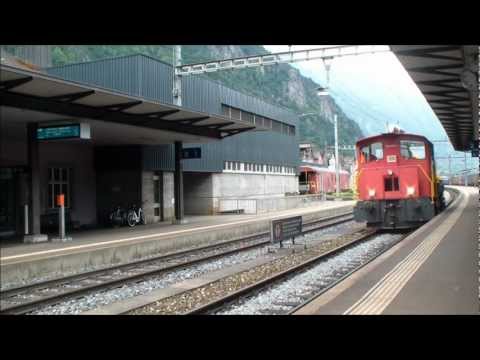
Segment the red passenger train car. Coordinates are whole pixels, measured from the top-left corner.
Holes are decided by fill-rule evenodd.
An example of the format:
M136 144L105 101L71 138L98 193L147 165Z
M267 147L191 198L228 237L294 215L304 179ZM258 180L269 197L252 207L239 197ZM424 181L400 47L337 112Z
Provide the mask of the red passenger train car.
M300 184L300 192L312 194L331 193L336 192L336 174L335 170L317 166L309 165L302 165L299 169L300 174L299 178ZM340 191L347 190L350 188L350 174L346 171L340 169L339 174Z
M428 221L444 208L443 192L443 186L436 175L433 144L425 137L396 130L392 133L388 133L363 139L357 142L356 147L357 163L356 186L358 194L358 201L354 209L354 218L360 222L367 222L367 225L385 229L408 228L416 227Z

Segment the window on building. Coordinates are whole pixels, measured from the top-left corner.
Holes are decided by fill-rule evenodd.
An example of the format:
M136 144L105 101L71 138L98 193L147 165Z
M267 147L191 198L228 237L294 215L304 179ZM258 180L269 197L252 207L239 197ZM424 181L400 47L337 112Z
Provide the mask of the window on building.
M48 208L53 209L58 208L56 200L57 195L64 194L65 208L71 208L71 169L69 168L50 167L48 170L49 175L48 186Z
M283 134L291 136L295 136L295 126L289 125L279 121L270 119L253 113L251 112L232 107L225 104L221 104L221 113L225 116L232 119L245 121L256 125L264 127Z
M240 110L235 108L232 108L230 109L231 113L231 117L232 119L241 120L241 112Z
M425 154L425 145L423 142L419 141L405 140L401 140L400 143L401 152L401 156L405 159L411 159L424 160L426 155Z
M161 202L160 195L160 178L157 172L156 172L153 178L154 196L154 201L155 203L159 203Z
M280 132L281 134L282 125L281 123L275 120L272 120L272 130L276 132Z
M230 110L231 108L230 106L223 104L222 105L222 115L223 115L230 118L231 116Z
M245 121L249 122L253 124L254 122L254 116L253 114L248 112L243 112L242 110L242 120Z
M264 127L268 129L271 129L272 127L272 120L267 118L264 118Z

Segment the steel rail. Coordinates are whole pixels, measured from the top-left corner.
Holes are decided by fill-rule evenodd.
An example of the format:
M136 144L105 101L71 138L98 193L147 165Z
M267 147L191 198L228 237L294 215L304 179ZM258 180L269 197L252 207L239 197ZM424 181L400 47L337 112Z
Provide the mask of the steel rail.
M391 245L382 250L377 254L372 257L362 264L356 267L327 286L314 295L309 298L305 301L294 308L287 313L289 315L293 314L309 304L331 289L336 286L349 277L373 261L392 248L397 244L402 241L413 232L411 231L403 235L398 241L396 241ZM449 189L445 189L450 193L452 198L447 205L447 208L451 204L457 199L458 193Z
M32 301L25 302L0 309L0 314L24 314L41 307L55 304L69 299L81 297L88 293L96 291L106 291L120 286L127 283L138 282L145 278L204 262L266 245L271 241L266 240L261 242L229 250L215 254L205 256L152 270L144 271L136 274L109 280L69 290L56 294L48 295ZM111 267L95 270L58 279L54 279L6 290L0 293L2 300L7 300L20 294L37 291L76 282L87 281L91 278L99 277L103 274L107 275L117 270L134 271L136 267L156 262L170 260L210 250L214 250L269 236L269 232L263 232L234 240L186 250L118 265ZM353 220L351 211L306 223L305 226L313 226L320 223L320 226L304 230L304 234L312 232Z
M298 305L287 313L287 315L291 315L315 300L322 295L346 279L376 259L402 241L411 233L409 232L393 243L389 246L386 247L378 253L370 258L365 262L356 267L336 280L334 281L314 295L313 295L305 301Z
M237 299L242 297L249 293L254 292L271 284L291 276L311 266L320 261L322 261L329 257L333 256L339 252L344 250L375 235L378 231L375 229L364 229L349 235L353 235L363 231L367 231L366 233L348 243L335 248L325 253L316 256L301 263L273 275L241 289L189 311L185 312L184 315L193 315L204 314L215 309L221 308Z
M58 285L62 283L98 275L105 272L128 268L146 264L152 262L163 261L203 251L234 245L246 241L255 240L256 238L268 236L268 231L244 237L219 243L174 252L124 263L108 267L75 274L67 276L21 286L0 291L0 299L8 298L23 292L46 287L54 285ZM310 226L321 223L325 223L354 213L351 212L347 212L323 218L304 224L304 226ZM353 219L353 217L349 217L345 222ZM344 221L337 222L335 224L340 223ZM328 223L324 226L330 226Z

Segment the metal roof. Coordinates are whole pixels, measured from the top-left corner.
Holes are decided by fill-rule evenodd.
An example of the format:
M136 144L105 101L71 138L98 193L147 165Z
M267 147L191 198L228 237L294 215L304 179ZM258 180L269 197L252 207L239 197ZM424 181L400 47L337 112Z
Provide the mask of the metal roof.
M444 45L390 45L390 47L425 97L446 131L455 149L461 151L470 150L474 140L478 140L478 46Z
M430 147L434 147L433 146L432 142L427 139L426 137L421 135L402 132L397 133L393 132L389 132L391 133L386 133L375 135L361 139L356 142L356 146L368 142L368 143L376 140L380 140L386 137L395 137L405 139L415 139L426 142Z
M124 124L178 133L181 141L181 134L194 135L201 138L221 139L233 135L258 128L263 129L245 121L235 120L221 116L186 109L172 105L124 94L120 92L64 80L56 77L3 64L0 64L0 95L2 100L1 105L70 116L74 116L120 124Z

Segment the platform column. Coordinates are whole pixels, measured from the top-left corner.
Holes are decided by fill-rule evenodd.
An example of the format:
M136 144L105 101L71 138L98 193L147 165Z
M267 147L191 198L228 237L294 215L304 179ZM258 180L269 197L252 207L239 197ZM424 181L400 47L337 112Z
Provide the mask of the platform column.
M173 222L175 224L182 224L186 223L184 217L183 180L182 154L183 145L181 141L175 141L175 161L174 184L174 200L175 218Z
M27 143L28 161L30 169L29 186L29 211L28 222L29 234L24 236L24 242L29 243L47 241L49 236L40 233L40 214L41 210L40 201L40 175L39 152L39 145L36 137L38 125L35 123L27 124Z

